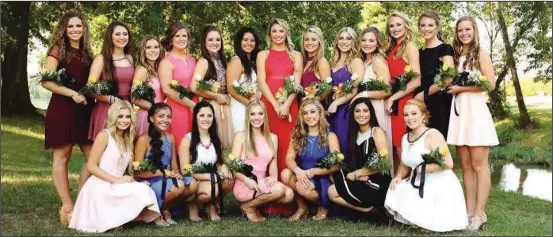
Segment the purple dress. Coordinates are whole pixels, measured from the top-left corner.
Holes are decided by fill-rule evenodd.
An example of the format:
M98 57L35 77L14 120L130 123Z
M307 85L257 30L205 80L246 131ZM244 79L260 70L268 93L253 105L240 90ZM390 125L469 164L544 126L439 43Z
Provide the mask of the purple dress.
M330 116L328 120L330 125L331 131L337 135L339 142L341 152L345 155L345 161L347 164L349 157L348 144L348 140L349 112L348 114L349 107L349 103L345 103L345 104L338 106L336 112ZM346 81L350 79L352 75L349 71L347 65L338 70L334 72L334 71L331 72L332 82L332 86L338 86L338 84ZM328 99L332 100L332 94Z

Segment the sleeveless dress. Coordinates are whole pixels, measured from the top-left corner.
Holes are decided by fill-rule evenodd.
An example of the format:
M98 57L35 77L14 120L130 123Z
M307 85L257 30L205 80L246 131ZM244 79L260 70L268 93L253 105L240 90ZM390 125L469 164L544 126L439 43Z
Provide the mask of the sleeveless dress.
M247 110L246 106L241 103L237 100L232 97L231 98L231 112L232 120L234 131L235 133L241 131L245 130L245 121ZM257 89L257 76L255 70L251 70L251 82ZM245 73L242 73L238 81L241 85L245 85L248 80L248 79Z
M156 199L155 193L145 184L136 182L122 183L111 183L92 175L84 184L78 196L70 222L69 227L70 228L85 232L104 232L110 229L117 227L133 220L146 208L147 208L141 219L148 223L160 216L160 211ZM104 171L115 177L122 177L131 159L131 152L121 152L118 147L115 140L107 130L108 134L108 144L100 160L99 167Z
M380 172L369 176L369 180L367 182L361 181L352 181L347 178L348 171L340 168L340 171L333 174L336 189L340 197L350 204L355 206L364 208L376 206L383 206L391 179L390 175L382 175ZM370 157L369 155L377 152L373 136L374 127L371 130L364 133L359 132L357 136L357 144L354 155L356 167L351 167L351 171L362 168Z
M197 147L197 157L194 163L195 164L201 164L214 165L217 161L217 157L214 145L212 143L207 149L200 144L198 144ZM188 137L192 141L191 137L192 133L191 132L185 135Z
M45 149L61 147L67 144L90 144L92 141L88 137L88 127L94 104L94 99L86 95L87 105L77 104L70 98L53 92L46 112L45 123ZM73 90L77 91L83 88L86 83L90 68L90 63L85 62L86 55L84 51L70 47L67 48L70 58L69 63L61 59L57 48L53 48L47 55L55 58L60 62L56 70L65 69L65 73L75 79L75 84Z
M379 127L385 131L388 144L388 151L393 151L392 138L392 126L391 119L390 115L386 113L385 99L370 99L375 111L376 115L375 115L378 122ZM376 80L378 76L374 73L373 68L373 64L371 64L366 66L365 70L365 74L363 78L363 83L371 80ZM363 91L360 88L359 93ZM393 164L392 160L389 161Z
M329 152L328 144L324 147L319 147L319 140L320 136L318 135L315 136L307 135L307 143L305 147L297 154L296 160L301 169L305 170L309 169L314 168L316 163L326 156ZM327 193L328 189L332 183L330 180L330 175L323 176L315 176L309 180L315 185L322 207L329 208L331 203Z
M444 43L432 48L419 48L421 76L421 87L415 92L417 93L422 89L427 95L428 91L428 88L433 84L437 69L443 67L443 62L440 61L440 57L449 56L453 56L453 49L451 45ZM445 91L441 91L425 97L424 101L431 116L429 120L429 126L438 130L446 137L448 133L448 126L450 118L450 115L452 96Z
M395 102L398 104L397 114L395 110L391 116L392 130L392 143L394 147L401 147L401 141L402 137L406 132L406 127L405 122L403 116L403 107L406 101L414 97L413 93L410 93ZM394 54L397 52L401 44L397 44L388 55L386 59L387 63L388 63L391 79L390 83L393 87L397 83L394 77L398 76L404 73L404 68L407 64L402 57L395 58ZM394 92L392 89L392 96Z
M145 179L137 178L137 182L147 181L150 183L150 187L154 192L156 196L158 206L161 208L164 200L162 199L163 181L163 176L156 176L158 177L144 178ZM164 169L168 169L170 165L172 156L172 145L168 137L166 133L162 141L161 151L163 151L163 156L161 157L161 161ZM165 198L166 197L171 187L179 185L173 182L177 180L170 178L166 178ZM146 155L146 159L150 159L152 154L151 148Z
M336 113L332 114L328 119L331 131L335 133L338 137L340 147L340 151L344 154L345 158L344 162L348 163L349 157L349 151L348 147L349 131L349 102L341 105L337 107ZM346 65L336 71L331 71L332 82L332 86L337 86L341 83L350 80L352 75L349 71L348 66ZM332 100L333 93L329 96L329 100ZM329 101L329 105L333 101Z
M255 144L257 153L257 156L253 156L253 154L248 155L248 158L241 158L246 156L244 148L240 159L243 159L245 164L250 164L253 168L252 172L257 178L258 185L261 192L255 192L255 190L251 189L242 181L238 179L235 179L235 183L233 188L233 192L235 197L237 201L242 202L246 202L254 199L254 192L256 197L264 193L271 193L271 188L266 184L267 172L268 166L272 159L273 155L271 149L266 140L263 136L259 136L255 138Z
M230 105L221 105L214 100L208 100L204 98L206 100L213 106L214 110L214 115L217 125L218 133L223 149L231 148L234 135L234 131L232 119L232 113ZM211 59L215 66L217 74L217 79L208 78L204 78L204 80L214 80L220 83L221 87L221 93L224 95L228 95L226 88L226 70L220 59L213 56ZM208 76L208 74L205 75Z
M182 139L184 135L191 131L192 125L192 112L190 108L176 101L170 97L167 97L167 104L171 107L172 111L172 119L173 121L168 131L172 133L175 137L176 147L178 148ZM194 58L190 55L186 55L186 62L183 61L171 55L167 55L166 58L170 61L173 66L172 74L173 78L172 79L177 81L181 85L186 87L190 89L191 79L192 81L193 72L196 62Z
M277 163L279 174L286 168L286 155L291 137L292 130L298 115L298 105L297 100L294 100L291 105L289 111L292 121L291 123L286 119L281 120L278 116L270 102L264 97L262 97L262 101L264 102L267 109L267 114L270 125L270 132L277 135L278 140ZM280 51L272 49L269 49L269 54L266 60L265 66L266 74L266 82L273 96L277 90L284 85L284 77L289 76L294 74L294 65L287 51ZM289 213L293 212L291 204L272 204L263 210L265 214L280 213Z
M465 229L468 225L468 221L463 190L457 177L451 169L425 174L424 195L422 199L419 195L419 189L414 188L409 180L405 179L395 186L395 190L388 190L385 202L385 207L390 214L393 215L396 221L406 224L415 225L425 229L438 232L442 232ZM411 146L408 140L408 134L404 135L402 143L402 163L408 166L414 170L419 164L423 162L421 155L430 152L425 146L425 139L431 129L429 129L417 140ZM421 183L418 177L415 182L418 186Z
M118 90L117 95L120 99L125 100L130 102L130 89L134 75L134 68L131 63L131 66L125 67L115 67L114 75ZM97 134L104 129L104 125L110 105L109 103L105 103L97 100L94 106L88 132L88 139L94 140ZM130 63L129 57L125 57L129 62Z
M314 68L312 64L309 69L305 70L302 76L301 84L303 88L304 88L308 87L311 83L319 80L317 76L315 75L314 71L310 70ZM314 56L308 58L309 61L313 60Z
M139 109L139 110L136 114L137 123L136 130L136 135L137 137L143 134L148 132L148 125L149 127L148 118L148 111L144 109ZM155 93L154 103L163 102L165 98L163 97L165 97L161 89L160 81L159 80L157 76L155 76L150 79L149 84L151 86Z
M449 130L447 136L447 143L452 145L463 146L494 146L499 144L498 138L493 120L485 99L483 92L462 92L454 96L450 112ZM465 56L461 56L458 69L459 72L465 71L462 67L465 60ZM458 116L454 113L457 108Z

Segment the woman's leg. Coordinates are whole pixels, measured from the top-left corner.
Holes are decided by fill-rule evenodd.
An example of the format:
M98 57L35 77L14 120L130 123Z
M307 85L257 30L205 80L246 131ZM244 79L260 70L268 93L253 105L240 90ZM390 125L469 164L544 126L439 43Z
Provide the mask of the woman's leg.
M461 167L463 174L463 181L465 193L465 197L467 210L467 213L470 217L474 214L476 203L477 181L475 172L473 169L471 155L469 151L469 146L457 146L457 151L459 155L461 163Z
M476 204L474 214L476 216L480 216L485 214L485 210L489 195L491 187L491 179L488 164L489 147L480 146L478 147L471 147L469 148L472 164L472 168L476 175L477 184L476 187Z
M79 146L84 156L84 163L80 170L79 183L78 189L79 193L86 180L91 176L91 174L88 170L86 165L90 152L91 148L91 144L79 144Z
M293 172L288 169L284 169L281 173L281 179L283 184L284 184L290 188L296 193L292 196L294 196L294 200L298 207L298 209L295 214L294 214L288 219L293 220L298 220L308 214L307 205L303 197L298 194L296 188L296 184L297 180Z
M72 148L72 144L68 144L54 149L53 150L52 177L56 190L62 203L62 206L60 210L60 220L64 225L69 223L70 214L73 210L74 204L71 197L69 189L68 172L67 166L71 155Z
M330 200L335 203L341 206L356 210L362 212L368 212L373 208L371 207L367 208L363 208L352 205L347 202L341 197L340 196L337 191L335 185L333 185L329 187L328 192Z

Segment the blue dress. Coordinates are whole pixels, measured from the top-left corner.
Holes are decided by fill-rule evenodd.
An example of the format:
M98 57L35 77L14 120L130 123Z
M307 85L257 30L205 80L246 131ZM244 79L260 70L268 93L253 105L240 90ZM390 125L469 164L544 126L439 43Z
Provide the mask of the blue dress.
M339 142L341 152L345 155L345 161L347 164L349 157L348 145L349 115L348 111L349 109L349 103L345 103L345 104L338 106L335 114L331 115L328 120L330 125L331 131L337 135ZM350 80L352 75L349 71L347 65L334 72L335 71L331 71L332 83L333 86L337 86L341 83Z
M296 161L297 160L301 169L306 170L315 167L316 162L320 160L329 153L329 148L326 144L325 147L319 147L319 136L314 136L308 135L307 139L307 143L303 150L298 153ZM309 180L315 184L316 189L319 195L322 207L329 208L330 202L327 191L330 185L332 184L329 178L331 176L325 175L327 176L315 176Z

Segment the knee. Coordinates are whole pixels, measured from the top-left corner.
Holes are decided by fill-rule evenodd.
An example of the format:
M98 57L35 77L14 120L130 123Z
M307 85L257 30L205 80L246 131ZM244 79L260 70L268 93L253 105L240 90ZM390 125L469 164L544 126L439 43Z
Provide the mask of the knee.
M197 200L202 203L206 203L210 201L211 200L211 196L209 194L203 193L199 193L197 196Z
M292 173L289 169L287 169L287 168L283 170L280 174L281 179L283 183L287 184L291 181L290 180Z
M335 186L336 185L332 185L328 188L327 193L330 200L331 198L332 202L333 200L334 202L337 197L338 196L337 193Z
M488 170L488 163L486 162L477 162L473 161L471 165L473 171L477 173L484 172Z
M293 201L294 197L294 192L291 188L287 187L285 187L284 192L284 201L285 203L289 203Z
M188 186L188 188L187 188L190 193L196 193L198 189L198 182L194 179L193 178L191 182Z
M181 180L179 180L177 181L178 189L175 188L176 191L174 192L176 192L180 195L181 194L185 191L185 185L183 181Z
M280 184L277 184L272 188L271 193L272 193L276 196L280 198L281 197L285 195L285 189L284 185L279 183Z

